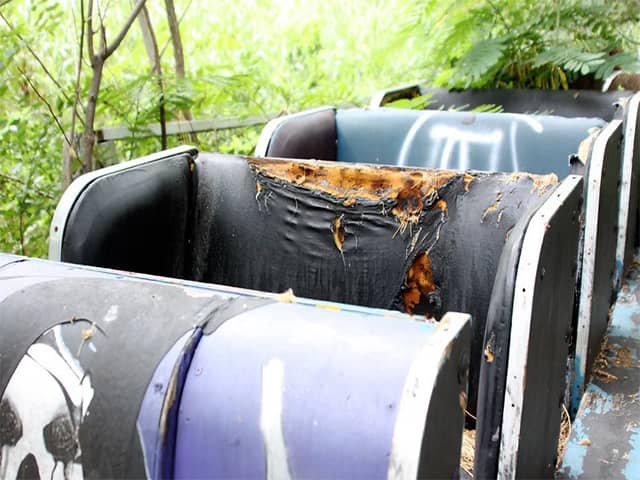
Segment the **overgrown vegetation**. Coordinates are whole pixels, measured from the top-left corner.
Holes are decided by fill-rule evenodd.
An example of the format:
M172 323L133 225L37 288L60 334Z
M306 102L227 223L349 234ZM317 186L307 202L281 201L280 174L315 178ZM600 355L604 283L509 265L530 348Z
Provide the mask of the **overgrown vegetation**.
M640 18L640 0L488 0L473 2L465 0L418 0L418 15L412 19L409 30L420 29L431 41L431 55L428 61L434 66L435 83L458 87L503 87L566 89L570 87L591 88L596 87L617 68L630 71L638 71L638 40L634 39Z
M184 78L174 64L174 44L168 27L166 1L145 3L161 60L154 68L143 38L144 28L136 21L105 63L95 114L95 127L124 124L134 131L163 118L167 121L186 117L209 118L293 111L323 104L362 104L374 90L420 80L435 85L567 88L583 77L603 78L616 66L637 70L637 27L640 0L606 1L544 0L376 0L221 0L213 4L204 0L179 0L175 6L184 49L185 69ZM61 193L63 145L76 145L69 131L84 132L92 71L82 19L93 1L95 49L99 49L100 25L104 25L107 43L120 31L137 2L89 0L0 0L0 251L36 256L46 256L48 225ZM195 140L202 150L247 153L252 152L260 127L199 135L195 138L168 137L168 146ZM134 139L118 143L116 157L126 159L161 149L161 139ZM78 148L73 148L71 172L82 171ZM106 155L96 155L96 167L108 160ZM77 71L80 53L83 59L80 76Z

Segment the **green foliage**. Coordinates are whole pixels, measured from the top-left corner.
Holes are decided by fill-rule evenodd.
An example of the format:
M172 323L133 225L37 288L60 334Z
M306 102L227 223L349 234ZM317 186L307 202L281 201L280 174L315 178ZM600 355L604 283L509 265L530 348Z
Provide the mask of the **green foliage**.
M148 123L159 123L159 103L164 102L168 121L182 118L180 112L189 109L196 119L295 111L322 104L362 103L374 90L420 78L414 67L422 54L411 40L406 42L400 31L406 0L326 0L318 3L301 0L222 0L213 4L205 0L176 0L187 71L185 80L176 80L171 42L163 2L147 2L162 55L163 90L152 75L138 24L134 25L114 56L108 59L98 100L96 128L121 124L140 134ZM46 257L48 226L60 193L63 137L54 120L54 115L65 130L70 130L80 35L79 1L13 1L0 8L12 29L0 18L0 251ZM197 145L203 150L250 154L254 149L261 127L198 134ZM111 40L126 18L133 2L100 0L100 14L105 20L107 40ZM117 142L116 158L124 160L160 150L160 139L135 138ZM85 59L80 85L80 98L86 98L90 78L85 45ZM98 165L111 163L110 152L99 151ZM178 136L169 138L169 147L192 140ZM27 46L41 59L50 74L46 73Z
M431 68L437 84L459 87L504 87L567 88L582 77L591 77L596 80L603 80L616 68L638 72L637 42L632 37L637 31L640 14L640 2L636 0L540 0L535 2L528 0L446 0L438 2L423 0L417 2L422 14L418 21L433 53L428 59L427 68ZM428 22L424 18L446 18L446 22Z
M566 88L580 76L606 77L615 66L637 70L637 27L640 14L640 0L328 0L220 0L213 5L205 0L178 0L176 5L180 19L186 66L186 80L175 77L172 50L163 2L147 2L162 55L162 90L151 72L138 24L134 24L121 46L107 62L99 96L96 127L123 125L141 134L147 124L159 122L159 104L163 101L168 121L182 118L181 111L190 110L196 119L295 111L324 104L362 104L376 90L426 79L433 85ZM0 7L0 12L11 24L11 28L0 18L0 251L46 256L48 226L60 193L63 136L55 121L66 131L70 129L80 37L80 16L78 0L14 1ZM198 134L196 144L203 150L251 154L261 129L253 128ZM107 39L112 39L129 13L132 2L101 0L100 14L105 20ZM139 136L118 143L114 158L123 160L160 150L160 139ZM81 99L88 93L90 67L85 58L79 86ZM396 104L405 108L423 108L429 98L421 97ZM169 146L192 142L192 138L169 137ZM114 161L110 157L101 150L98 160L104 164Z

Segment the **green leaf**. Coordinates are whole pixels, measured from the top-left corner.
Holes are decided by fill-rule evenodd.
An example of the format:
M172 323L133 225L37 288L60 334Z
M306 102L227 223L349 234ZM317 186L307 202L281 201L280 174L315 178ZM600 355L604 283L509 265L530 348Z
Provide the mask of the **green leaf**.
M502 39L486 39L475 43L460 59L458 63L458 69L473 80L477 80L489 72L501 59L505 50L506 46Z

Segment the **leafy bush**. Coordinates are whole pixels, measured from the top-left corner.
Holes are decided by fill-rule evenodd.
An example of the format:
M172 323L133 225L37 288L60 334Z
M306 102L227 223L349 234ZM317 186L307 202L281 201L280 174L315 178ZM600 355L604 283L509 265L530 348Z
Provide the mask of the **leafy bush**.
M420 14L413 22L420 25L431 46L427 64L434 72L436 84L460 87L505 87L566 89L584 76L600 81L611 74L616 67L631 71L638 71L637 42L631 38L640 20L640 2L636 0L538 0L480 0L475 2L456 0L430 1L418 1Z

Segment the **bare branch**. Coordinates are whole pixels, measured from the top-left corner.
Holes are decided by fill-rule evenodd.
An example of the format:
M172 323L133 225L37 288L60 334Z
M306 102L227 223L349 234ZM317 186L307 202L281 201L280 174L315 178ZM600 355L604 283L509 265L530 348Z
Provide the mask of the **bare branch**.
M11 2L13 0L0 0L0 7L2 7Z
M186 6L177 22L178 27L179 27L187 13L193 1L194 0L189 0L188 4ZM160 52L160 57L162 58L168 46L172 39L170 37L165 43L163 47Z
M16 183L27 186L35 193L39 196L54 200L55 198L51 193L45 192L30 185L25 181L21 179L2 172L0 172L0 177L6 180L11 182Z
M142 8L138 17L145 46L150 63L152 72L158 85L160 95L159 98L159 116L161 128L161 142L163 150L167 148L166 117L164 89L164 85L162 73L162 67L158 49L157 39L153 28L148 10L145 4Z
M146 0L138 0L133 9L130 15L127 19L124 25L116 37L111 44L106 47L105 54L108 58L118 47L122 41L144 5Z
M138 16L139 24L148 58L151 66L151 71L153 75L162 75L162 70L158 50L157 39L151 22L149 12L145 5L141 10Z
M56 79L51 73L44 63L35 51L31 47L30 45L18 31L14 27L4 15L0 11L0 17L11 31L12 31L22 43L37 62L40 66L47 77L51 80L68 103L72 105L72 100L66 93L63 87Z
M32 82L30 78L26 74L20 67L16 65L16 67L24 79L28 84L34 92L47 107L54 121L58 127L68 144L71 144L69 139L62 125L50 104L41 94L37 88Z
M80 35L78 59L76 70L76 76L74 88L74 96L72 114L70 135L72 141L75 136L75 124L77 119L80 119L84 126L84 121L77 112L77 106L80 105L80 85L83 62L85 25L84 10L84 0L80 0Z
M94 0L89 0L86 23L87 25L86 31L87 33L87 48L90 60L91 66L93 66L95 57L95 53L93 37L95 33L93 29L93 4Z
M173 0L165 0L166 11L174 53L175 69L177 78L182 80L185 76L184 56L182 43L175 7Z
M165 0L165 4L167 16L173 48L175 67L175 71L178 82L184 82L185 76L185 68L183 48L178 19L176 14L175 5L173 0ZM192 121L193 117L189 108L182 109L182 115L185 120ZM191 144L197 142L197 138L194 132L188 135L188 140Z

